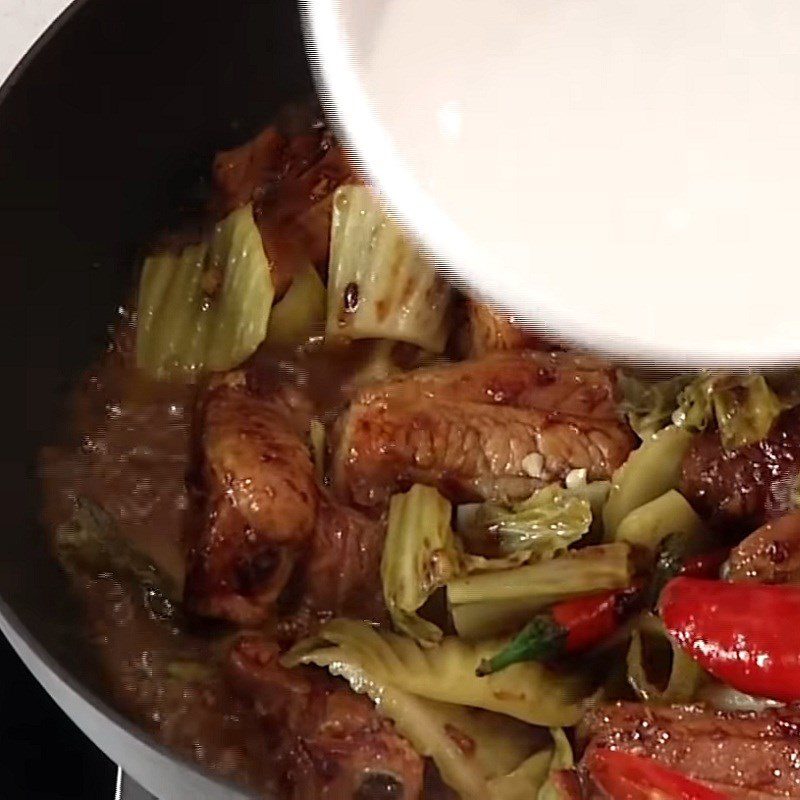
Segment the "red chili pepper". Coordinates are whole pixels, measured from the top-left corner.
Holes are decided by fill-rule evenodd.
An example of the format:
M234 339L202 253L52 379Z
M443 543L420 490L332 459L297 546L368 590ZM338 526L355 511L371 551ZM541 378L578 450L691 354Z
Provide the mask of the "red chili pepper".
M649 757L619 750L597 749L591 753L587 761L588 771L595 784L600 788L613 800L726 800L726 796L678 772L671 770Z
M486 675L518 662L532 660L546 661L568 654L584 651L601 642L616 630L620 621L641 589L638 584L622 590L609 591L561 602L555 605L548 611L536 615L507 647L491 659L481 662L477 670L477 675Z
M562 602L552 607L550 614L555 623L566 632L566 640L564 644L564 653L581 652L604 640L614 632L619 624L620 616L618 609L621 592L610 591L599 594L582 597Z
M790 702L800 700L800 604L800 587L727 582L680 577L669 582L660 596L660 613L668 631L687 652L712 675L745 693Z
M684 562L678 573L683 576L699 578L718 578L721 567L728 558L730 554L730 548L723 547L688 558Z

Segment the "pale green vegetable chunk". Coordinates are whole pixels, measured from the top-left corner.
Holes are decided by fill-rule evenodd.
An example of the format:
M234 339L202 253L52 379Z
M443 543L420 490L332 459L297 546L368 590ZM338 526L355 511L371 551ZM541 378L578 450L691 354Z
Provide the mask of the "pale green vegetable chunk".
M397 224L384 211L366 186L347 185L336 189L333 200L333 208L326 333L328 339L385 339L406 342L436 353L444 351L449 329L448 322L452 291L445 279L438 275L430 262Z
M179 660L168 663L167 667L167 675L171 678L186 683L202 683L207 682L215 677L216 671L212 665L196 661L188 660Z
M285 295L273 306L267 331L266 341L271 344L287 346L306 343L313 335L322 335L326 309L326 294L324 284L313 266L309 264L295 276Z
M250 357L265 337L274 293L269 266L260 235L253 218L252 208L248 205L233 212L217 225L208 241L187 247L179 255L164 253L146 258L140 281L137 314L137 365L155 379L173 379L191 382L207 372L229 370Z
M553 742L552 746L540 751L529 758L512 772L490 782L489 795L493 800L531 800L535 794L536 800L561 800L561 796L551 779L552 774L558 770L571 768L574 764L572 751L564 731L560 728L552 728L550 732Z
M603 511L604 535L607 541L614 540L620 523L630 512L678 486L683 458L692 440L692 435L689 431L673 426L664 429L633 451L625 463L613 474L611 491Z
M745 712L753 712L760 713L771 708L778 708L784 705L779 701L750 695L742 692L709 676L706 676L696 694L696 701L706 703L716 710L720 711L740 713Z
M623 396L621 407L631 426L640 437L645 440L672 421L675 425L694 431L702 431L715 421L720 432L723 445L729 450L764 439L781 411L797 402L795 391L796 381L791 375L776 375L771 381L779 388L776 392L761 374L735 375L705 372L694 378L682 376L656 382L643 380L618 371L618 383Z
M442 638L442 632L436 625L421 618L416 612L437 588L458 572L459 553L451 527L452 506L435 488L417 484L404 494L397 494L391 497L387 531L381 563L381 575L384 598L395 627L425 645L435 644Z
M619 525L616 532L616 540L626 542L646 550L655 557L663 540L673 534L684 534L698 539L710 537L704 524L685 498L676 490L672 489L662 495L630 512Z
M315 468L315 473L319 482L323 483L325 475L326 435L326 430L322 421L314 417L310 422L309 436Z
M629 684L643 702L670 703L686 703L693 699L704 677L703 669L669 637L660 619L651 613L642 613L634 627L626 661ZM659 680L651 677L648 667L651 662L668 665L668 672Z
M589 500L574 492L553 484L539 490L525 500L508 506L486 503L480 505L472 517L467 535L489 535L497 542L500 552L506 555L523 552L527 558L546 559L566 549L581 538L590 528L592 521L592 510Z
M554 559L505 571L470 576L452 581L448 584L448 599L455 627L460 637L472 640L509 633L529 620L535 612L562 600L628 586L633 578L628 544L618 543L609 545L593 546L576 551L570 551Z
M92 578L109 574L124 582L129 582L142 588L142 600L149 614L154 618L176 626L182 618L180 602L182 594L179 578L164 571L120 533L112 517L102 508L86 498L77 497L71 518L57 528L55 539L57 555L62 566L71 573L88 575Z
M546 598L563 595L568 590L570 597L628 585L630 577L629 550L627 545L619 543L588 547L566 553L560 557L501 571L467 576L448 582L448 597L452 604L531 598L535 596Z
M759 441L766 437L778 416L793 401L783 402L770 386L762 375L755 374L737 376L732 375L704 374L687 386L680 394L678 408L673 417L675 424L693 430L704 430L712 420L716 420L723 446L729 450Z
M645 441L671 422L672 416L678 405L678 398L681 392L691 381L691 376L678 376L670 379L651 381L629 375L621 370L617 371L617 383L622 395L620 406L634 432Z
M433 760L444 782L458 793L462 800L515 800L522 795L511 793L512 786L504 787L502 782L514 776L514 783L527 790L529 796L541 783L541 770L523 780L516 778L518 770L531 759L531 755L541 744L541 735L537 729L505 716L422 698L391 687L386 687L378 693L378 706L381 712L393 721L397 729L419 753ZM466 736L475 749L468 756L458 745L453 732ZM539 751L547 761L551 761L551 750Z
M555 728L550 731L553 741L554 747L548 770L548 779L540 789L536 800L563 800L561 794L552 782L552 774L557 771L574 768L574 756L568 739L563 729Z
M560 727L574 724L581 717L588 688L584 677L571 673L556 673L536 662L516 664L501 672L480 679L474 672L480 661L504 646L504 641L493 640L473 644L454 637L446 637L434 647L423 648L409 638L375 629L369 623L338 619L322 627L319 637L299 643L284 658L284 665L317 664L347 677L348 671L360 673L381 686L388 686L433 700L484 709L507 715L531 724Z
M783 404L769 386L763 376L753 375L732 386L723 386L715 390L713 398L714 408L723 446L730 450L760 441L766 437L784 408Z

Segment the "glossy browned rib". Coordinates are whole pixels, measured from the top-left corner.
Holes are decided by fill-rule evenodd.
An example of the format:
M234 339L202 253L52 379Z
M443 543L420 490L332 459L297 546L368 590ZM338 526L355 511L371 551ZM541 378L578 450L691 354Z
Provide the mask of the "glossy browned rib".
M613 376L590 359L525 352L494 355L481 360L422 370L363 390L340 420L336 432L337 447L334 465L334 484L340 496L361 506L380 506L394 492L416 482L434 485L455 501L474 499L511 500L523 498L545 482L561 479L572 469L586 468L590 479L605 479L623 463L635 442L630 430L615 417ZM531 474L530 455L541 455L540 469Z
M590 713L582 723L581 734L589 740L582 764L593 749L611 747L651 756L664 765L710 785L732 798L797 797L800 793L800 773L796 767L800 756L800 716L796 708L766 710L760 713L725 713L706 710L700 706L647 706L636 703L619 703ZM589 786L587 796L594 797Z
M297 429L299 415L284 392L263 399L247 388L244 373L231 373L207 391L200 413L200 451L203 504L201 525L189 556L186 585L187 604L198 614L228 618L243 624L256 624L264 619L287 582L299 552L311 538L316 523L319 494L310 453Z

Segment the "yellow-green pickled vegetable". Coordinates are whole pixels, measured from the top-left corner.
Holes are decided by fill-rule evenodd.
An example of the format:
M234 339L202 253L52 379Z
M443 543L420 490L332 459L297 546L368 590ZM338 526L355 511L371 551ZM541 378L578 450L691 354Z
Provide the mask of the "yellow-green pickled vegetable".
M548 769L548 778L537 794L537 800L563 800L562 795L552 783L552 775L556 772L574 767L574 757L571 746L563 729L555 728L550 730L554 746Z
M695 701L706 703L717 711L740 713L745 712L761 713L769 709L784 706L780 701L748 695L706 675L696 694Z
M608 480L588 482L587 477L587 470L583 468L570 471L565 478L566 489L575 496L588 501L591 510L592 520L589 532L587 536L587 542L596 543L603 540L603 509L609 495L612 483Z
M121 534L113 518L102 508L87 498L77 497L71 518L57 528L55 539L57 554L63 567L71 573L86 574L93 578L110 574L123 581L128 581L143 588L148 609L156 617L170 619L177 616L182 592L178 580L163 570Z
M660 619L651 613L642 613L634 627L627 657L628 681L639 698L645 702L670 703L685 703L693 699L704 677L704 670L668 636Z
M196 661L186 660L171 661L167 666L167 673L170 678L186 683L204 683L209 681L214 678L216 671L212 665Z
M316 270L310 264L295 276L287 292L273 308L270 317L266 339L268 343L287 346L306 343L313 335L322 335L326 310L325 287Z
M512 772L490 782L488 796L494 800L562 800L560 793L552 783L551 777L554 772L572 767L574 762L570 745L562 729L553 727L550 731L553 742L551 746L539 751L522 763Z
M396 222L389 218L366 186L345 185L334 193L328 291L326 338L364 339L371 338L406 342L436 353L443 352L447 340L449 311L452 291L444 278L440 277L429 262Z
M645 550L655 557L663 540L673 534L681 534L704 540L709 539L708 531L702 521L687 501L678 491L672 489L662 495L630 512L619 525L616 532L616 540L629 543Z
M507 506L488 503L481 504L472 516L467 536L488 535L504 555L525 552L526 558L547 559L568 548L588 531L592 522L592 512L589 500L557 485L550 485L539 490L526 500Z
M531 724L559 727L573 725L582 714L582 702L588 690L584 677L571 673L555 673L543 665L532 662L513 665L502 672L482 678L474 674L479 662L506 644L502 639L473 644L454 637L446 637L434 647L423 648L409 638L378 630L367 623L338 619L322 627L318 637L300 643L286 654L282 662L289 667L299 664L316 664L345 677L361 674L379 686L388 686L433 700L478 708L507 715Z
M576 551L570 551L554 559L503 571L462 577L447 584L448 599L455 627L460 636L472 640L509 633L526 622L539 610L562 600L629 586L633 577L628 544L618 543L609 545L593 546Z
M678 405L678 396L691 380L691 376L678 376L670 379L651 381L636 377L619 370L617 374L617 383L622 395L620 406L631 427L641 439L646 440L663 428L670 424L673 415Z
M425 645L435 644L442 638L442 632L436 625L423 619L416 613L437 587L444 585L458 570L459 553L451 527L452 505L434 488L417 484L404 494L396 494L391 498L387 532L381 563L381 574L384 598L395 627Z
M726 449L733 449L759 441L766 437L775 421L786 405L773 390L762 375L753 374L741 376L704 374L683 389L679 398L679 406L673 417L677 425L694 430L704 430L714 418L720 431L721 442Z
M713 395L714 409L723 445L728 449L733 449L757 442L765 438L784 407L778 397L769 386L763 376L752 375L733 385L722 386L715 390Z
M560 557L507 570L458 578L448 583L448 596L452 604L501 600L523 599L538 596L549 598L556 596L561 600L566 586L572 596L627 586L630 578L629 550L626 544L617 543L589 547L566 553Z
M615 539L618 526L630 512L678 486L683 458L691 442L692 433L673 425L662 430L640 446L614 474L610 493L603 512L604 534L607 541Z
M504 715L423 698L373 679L365 672L346 666L330 666L331 671L344 677L355 691L366 694L374 701L379 712L394 723L396 730L409 741L416 751L434 762L443 781L464 800L520 800L531 797L543 783L553 765L563 760L563 743L556 737L561 729L554 729L555 748L543 747L541 730ZM459 744L459 737L470 742L470 750L467 754Z
M146 258L139 285L137 335L137 365L155 379L192 381L204 373L231 369L248 358L265 338L274 292L269 266L260 235L253 219L252 208L248 205L233 212L217 225L209 241L187 247L178 255L166 253Z
M324 425L319 419L313 418L310 423L310 428L309 435L317 479L321 484L324 480L325 474L326 438L326 430Z

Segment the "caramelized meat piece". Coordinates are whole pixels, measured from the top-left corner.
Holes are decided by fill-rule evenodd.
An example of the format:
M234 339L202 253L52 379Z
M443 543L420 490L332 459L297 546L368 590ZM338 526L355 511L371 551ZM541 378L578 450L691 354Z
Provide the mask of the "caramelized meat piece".
M312 460L299 429L304 418L298 399L287 391L263 397L248 389L244 373L234 372L217 381L205 394L200 412L200 451L204 502L202 530L190 553L186 584L186 602L195 613L226 618L246 624L256 624L264 619L286 584L300 552L313 536L319 499Z
M291 137L284 136L274 127L268 128L252 140L238 148L217 154L213 167L214 195L211 212L218 218L251 201L254 205L254 213L273 272L277 296L281 296L298 270L310 261L321 270L327 263L330 227L332 193L340 184L352 180L352 175L343 153L328 130L319 126L310 133Z
M733 581L750 581L769 584L800 583L800 511L794 511L766 524L744 539L731 553L727 563L726 576Z
M582 724L582 734L589 740L582 764L594 748L615 748L649 756L668 767L709 785L731 798L800 797L800 713L795 707L758 713L725 713L708 711L698 706L647 706L636 703L619 703L590 713ZM583 779L587 782L585 797L599 797L588 783L588 777L582 768Z
M361 391L337 424L334 484L340 496L361 506L380 506L394 492L416 482L435 485L455 502L476 499L511 500L522 498L547 481L563 478L572 468L587 468L590 479L605 479L623 463L635 442L630 430L616 418L613 372L593 360L563 354L527 353L495 354L480 360L419 370ZM542 456L541 470L531 470L530 455Z
M604 420L618 418L615 395L616 383L615 372L605 363L591 357L573 354L521 351L512 353L494 353L478 359L414 370L381 383L365 387L356 399L360 402L373 404L394 401L413 401L428 397L446 401L469 402L526 409L535 408L540 410Z
M311 608L339 615L353 615L379 621L384 612L380 575L380 565L385 535L385 525L383 521L374 520L325 496L321 501L309 558L305 572L307 601Z
M495 310L485 303L470 299L467 303L467 319L469 340L468 351L470 357L480 357L495 351L508 351L526 349L543 349L545 345L543 340L531 331L524 328L515 321L514 317L503 312Z
M260 637L248 637L239 641L230 654L228 672L233 684L241 694L252 699L270 734L276 738L276 757L291 797L300 800L381 800L385 798L418 799L422 793L423 760L404 739L397 734L389 721L381 719L369 699L354 693L343 683L314 668L285 669L278 663L278 647Z
M718 432L707 432L696 436L685 457L682 468L681 491L701 515L717 527L729 529L733 533L750 531L769 520L779 516L788 510L792 493L800 473L800 406L785 412L781 415L767 438L757 443L729 451L724 450Z
M292 584L292 594L285 596L281 615L275 631L277 639L285 644L291 644L302 638L313 635L321 623L333 616L347 616L384 624L389 620L382 592L380 573L380 564L386 530L385 519L376 520L338 502L322 492L317 520L306 558L295 573L296 579Z
M307 440L310 409L302 396L287 387L275 393L257 374L237 371L216 379L207 391L200 406L200 489L203 505L199 534L190 554L186 582L186 598L191 610L201 615L224 618L243 625L259 624L275 613L276 602L294 574L299 591L295 592L296 605L305 616L304 621L295 620L296 631L289 639L312 628L314 615L349 614L379 620L383 614L379 573L385 525L333 500L318 486Z

